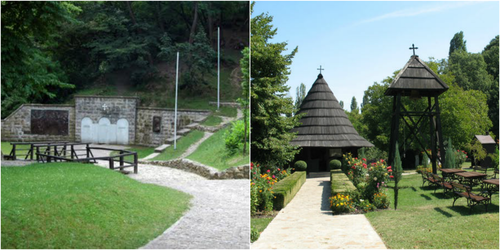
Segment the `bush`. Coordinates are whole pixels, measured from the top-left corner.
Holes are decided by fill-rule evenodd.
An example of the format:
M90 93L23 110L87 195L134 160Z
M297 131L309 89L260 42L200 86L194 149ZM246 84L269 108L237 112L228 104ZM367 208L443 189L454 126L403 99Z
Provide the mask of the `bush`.
M258 239L260 235L259 231L253 227L251 227L251 242L255 242L257 239L258 241Z
M372 211L376 209L376 207L367 200L363 200L360 204L359 202L359 208L363 210L365 213L368 212Z
M306 171L307 169L307 163L304 161L296 161L294 165L295 171Z
M341 169L342 164L339 160L333 159L335 160L330 161L329 165L330 167L330 169Z
M275 198L273 205L273 210L279 210L285 207L294 197L296 193L300 190L301 186L305 183L306 179L306 173L303 171L299 171L283 179L274 185L273 190Z
M239 147L243 145L245 138L244 128L244 124L243 120L239 120L235 122L232 122L232 125L225 135L225 146L230 156L236 153Z
M252 215L259 210L266 212L269 212L273 210L273 197L274 199L273 191L273 187L277 180L270 175L270 170L267 170L266 173L261 174L261 169L259 165L255 165L251 162L251 213Z
M381 192L377 193L375 193L373 197L373 205L378 208L383 209L388 208L390 204L390 202L387 195L385 193Z
M334 195L336 196L330 197L330 206L334 214L346 213L353 212L355 209L353 202L349 195L339 194Z

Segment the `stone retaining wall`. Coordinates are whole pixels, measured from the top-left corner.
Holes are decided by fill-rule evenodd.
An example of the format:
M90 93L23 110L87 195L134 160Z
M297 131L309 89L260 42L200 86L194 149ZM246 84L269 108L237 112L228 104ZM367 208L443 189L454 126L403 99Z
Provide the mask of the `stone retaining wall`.
M37 141L74 141L75 137L75 110L73 105L37 104L23 104L17 110L1 121L1 133L2 141L26 142ZM68 111L67 124L67 134L65 135L42 134L32 133L31 129L32 127L31 121L32 115L32 110L59 111Z
M139 161L139 163L146 164L150 164L164 166L184 170L189 172L194 173L209 179L249 179L249 172L250 168L249 165L244 165L230 168L220 172L216 169L202 164L197 162L186 159L176 159L169 161Z
M165 144L167 139L173 136L174 130L174 121L175 115L173 109L153 108L141 107L137 109L136 143L137 145L156 146ZM200 110L178 110L177 115L177 130L195 121L207 117L210 113L210 111ZM161 125L158 132L154 131L153 127L155 116L161 120Z

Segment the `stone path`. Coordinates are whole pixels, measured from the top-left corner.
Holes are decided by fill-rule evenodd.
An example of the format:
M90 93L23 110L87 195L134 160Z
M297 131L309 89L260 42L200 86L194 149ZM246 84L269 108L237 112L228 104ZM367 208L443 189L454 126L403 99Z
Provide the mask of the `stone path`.
M386 249L384 243L363 214L349 215L341 215L333 216L329 207L329 199L330 193L329 176L325 173L319 173L315 175L311 172L311 177L307 179L301 189L290 203L283 209L279 213L262 233L259 239L251 245L251 249L325 249L348 248L363 249L370 248Z
M139 164L139 174L128 174L130 178L143 182L172 188L189 194L193 196L190 209L180 220L155 239L141 248L154 249L249 249L250 245L250 199L249 180L242 179L232 180L210 180L195 174L172 168L143 164ZM98 165L108 168L108 162L99 160ZM106 151L97 151L95 155L102 156Z

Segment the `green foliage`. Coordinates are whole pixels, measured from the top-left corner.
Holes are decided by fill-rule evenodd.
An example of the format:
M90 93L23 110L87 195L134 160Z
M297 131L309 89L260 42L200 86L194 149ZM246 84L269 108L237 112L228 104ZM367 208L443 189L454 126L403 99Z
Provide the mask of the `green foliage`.
M494 80L491 88L488 93L488 105L489 109L488 112L488 116L493 123L492 131L496 134L500 134L499 127L499 71L499 36L497 35L485 48L482 53L485 62L487 66L486 71L492 76Z
M255 228L252 225L251 230L251 242L256 242L254 241L258 240L259 236L260 236L260 232Z
M273 187L277 182L278 180L270 174L270 170L265 171L259 164L255 164L251 163L251 181L250 185L251 197L251 214L254 215L256 211L261 211L265 213L270 213L273 209L273 201L274 197L273 193Z
M274 196L273 210L280 210L286 206L294 197L300 189L306 180L306 172L300 171L301 172L296 172L281 180L276 183L273 188Z
M494 153L488 154L488 155L492 160L493 167L498 170L499 164L499 150L498 146L497 146Z
M242 52L243 57L241 58L240 63L242 78L241 84L242 90L242 94L238 101L243 109L244 133L244 142L243 151L246 151L248 138L249 138L249 126L250 92L250 83L249 85L250 77L250 54L249 47L246 47Z
M445 155L445 159L444 168L456 168L457 166L455 151L452 146L451 140L449 137L448 141Z
M290 88L286 85L290 72L289 67L298 48L293 49L290 54L285 54L287 42L275 43L271 43L271 41L278 31L271 24L273 17L266 14L261 14L251 18L251 61L251 74L252 78L251 87L251 112L252 116L251 127L252 125L251 141L252 161L257 162L264 163L275 166L282 166L290 162L299 151L297 146L291 145L290 142L296 135L289 130L298 125L299 116L292 116L294 109L292 98L286 96Z
M212 114L213 115L208 116L206 120L201 123L201 125L208 126L214 126L218 125L222 122L222 118L218 116L216 116Z
M344 173L338 170L331 170L330 173L330 182L331 194L338 194L336 193L344 194L348 194L356 190L356 188L353 184L347 177Z
M487 154L487 152L479 141L480 140L474 140L474 141L468 144L467 146L468 152L469 150L472 154L474 162L474 165L486 158Z
M341 169L342 165L341 161L340 161L336 159L332 160L329 163L330 169Z
M120 173L89 164L69 163L53 163L49 164L36 164L19 168L1 168L2 188L1 192L2 222L2 248L37 248L41 249L56 248L68 249L109 248L131 249L141 247L161 234L178 220L189 208L190 195L161 186L140 183Z
M296 89L296 97L294 106L295 110L294 114L295 113L299 110L302 103L302 102L306 96L306 87L304 83L301 83Z
M350 110L351 108L351 113L357 113L355 114L359 113L358 103L357 102L355 97L354 95L351 101L351 103Z
M461 32L456 33L450 42L449 55L450 56L456 51L462 51L466 52L467 51L466 46L466 41L464 40L464 36L463 31L459 31Z
M294 165L295 171L306 171L307 167L307 163L305 161L299 160L301 161L296 161Z
M153 160L159 160L163 161L172 160L176 158L181 156L189 147L191 145L198 141L204 136L204 132L202 131L195 130L190 132L186 135L178 139L176 143L176 149L174 149L174 144L169 147L162 153L154 158Z
M230 128L225 134L225 146L229 153L229 155L231 155L235 154L238 149L238 148L242 147L244 143L246 138L245 131L245 125L243 121L244 120L237 120L237 121L230 123L232 124Z
M481 91L486 92L490 89L493 83L493 77L489 75L487 69L487 65L483 57L480 53L469 53L465 51L456 51L451 54L449 58L449 69L454 76L457 84L466 90L472 89Z
M67 82L65 73L61 69L61 64L53 59L53 54L49 52L52 47L57 47L56 38L58 29L66 22L74 22L73 16L80 10L71 3L65 2L25 2L3 1L1 11L2 29L1 44L2 42L1 57L2 118L4 118L24 103L31 102L39 102L43 100L57 98L56 93L61 89L74 87Z

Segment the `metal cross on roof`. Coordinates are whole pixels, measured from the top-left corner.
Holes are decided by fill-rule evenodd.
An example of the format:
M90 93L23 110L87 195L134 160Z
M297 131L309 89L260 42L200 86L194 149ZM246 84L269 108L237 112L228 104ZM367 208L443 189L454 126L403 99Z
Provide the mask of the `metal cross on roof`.
M417 47L415 47L413 43L412 45L413 46L408 49L413 49L413 56L415 56L415 50L419 48Z
M320 64L320 68L316 69L320 71L320 73L321 75L321 71L325 69L321 67L321 66Z

